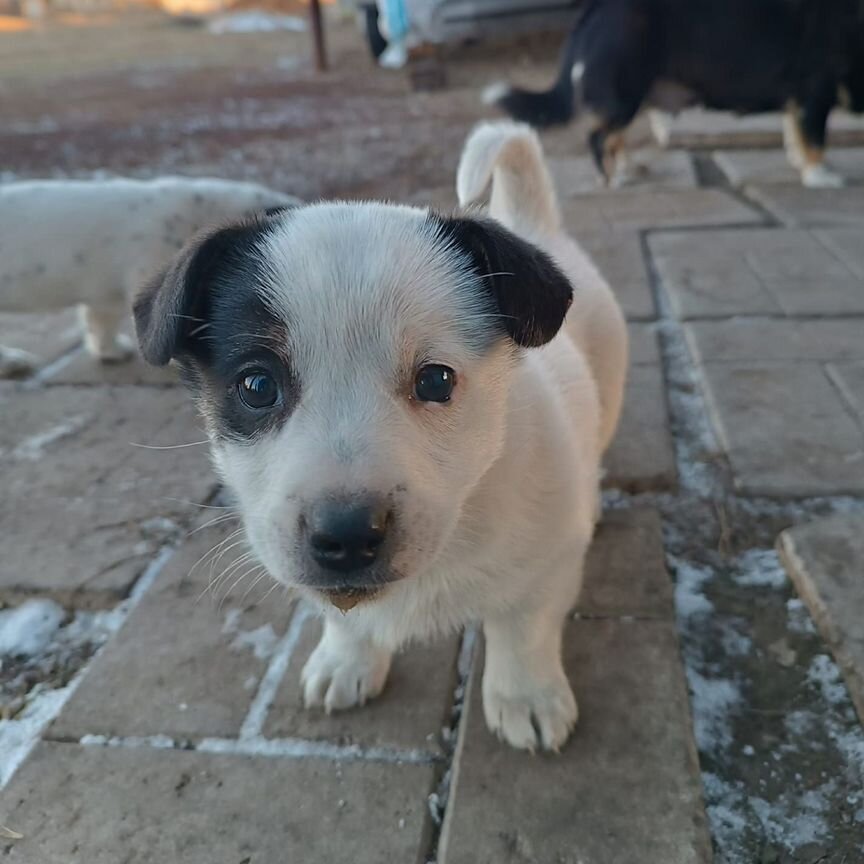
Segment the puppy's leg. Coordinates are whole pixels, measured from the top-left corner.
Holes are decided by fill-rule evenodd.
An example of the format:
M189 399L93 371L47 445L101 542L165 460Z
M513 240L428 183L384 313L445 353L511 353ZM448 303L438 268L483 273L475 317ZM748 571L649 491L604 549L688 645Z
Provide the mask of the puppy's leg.
M119 331L128 314L124 304L120 303L116 305L101 305L97 307L83 304L79 306L79 316L85 331L85 347L93 357L103 362L120 362L128 359L135 353L131 340Z
M791 148L802 155L799 168L803 185L812 188L838 188L844 185L844 179L825 165L824 155L827 133L827 121L836 97L836 88L832 87L816 88L801 107L793 105L790 111L792 118L789 122L789 134L795 140Z
M515 611L509 616L485 621L486 655L483 683L483 704L487 727L513 747L533 751L537 749L557 750L567 741L578 719L577 703L563 668L561 653L562 630L567 607L565 602L563 613L561 607L528 612Z
M327 713L360 705L377 696L385 685L391 662L391 652L356 634L343 622L334 616L325 617L323 634L316 648L310 656L302 672L305 707L323 707Z

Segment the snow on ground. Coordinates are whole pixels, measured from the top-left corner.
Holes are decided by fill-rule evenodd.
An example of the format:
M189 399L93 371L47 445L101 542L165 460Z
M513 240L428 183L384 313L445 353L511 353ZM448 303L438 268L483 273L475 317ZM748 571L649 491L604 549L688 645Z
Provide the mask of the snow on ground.
M306 31L306 23L304 19L297 16L285 15L253 10L221 15L210 20L207 25L209 32L216 35L281 31L302 32Z
M54 601L46 599L32 599L15 608L0 612L0 658L7 656L31 657L45 650L57 632L66 614L64 609Z

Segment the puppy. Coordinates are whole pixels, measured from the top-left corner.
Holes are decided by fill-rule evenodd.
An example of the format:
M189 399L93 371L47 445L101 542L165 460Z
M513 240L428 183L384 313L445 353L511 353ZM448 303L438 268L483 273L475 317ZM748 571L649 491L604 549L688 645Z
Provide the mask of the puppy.
M235 496L252 550L274 577L302 594L324 614L324 635L302 671L306 705L348 709L377 695L385 685L393 652L402 644L482 621L486 642L483 700L488 727L515 747L557 749L566 741L577 720L577 706L560 659L563 623L580 590L583 561L597 519L600 458L616 427L628 358L625 323L610 290L561 226L557 203L537 139L527 127L501 124L479 127L464 148L458 183L461 202L473 201L493 182L490 216L445 216L421 209L373 203L322 203L251 220L199 237L135 300L134 313L142 355L154 365L177 360L202 412L218 471Z
M558 80L550 90L538 94L497 84L489 88L483 97L516 118L538 127L566 123L574 116L574 102L591 116L590 151L605 181L615 180L623 164L623 133L644 106L675 112L693 104L744 114L785 110L784 135L788 157L807 187L837 187L843 180L824 165L827 119L838 103L854 112L864 112L864 4L857 0L589 0L564 48Z
M37 180L0 185L0 312L40 312L80 304L87 351L104 362L126 358L131 348L118 331L128 316L132 293L149 277L164 268L183 243L203 227L239 218L265 208L293 204L296 200L258 185L207 178L166 177L150 181L119 179L91 181ZM33 370L34 356L8 348L0 348L0 377L21 375Z

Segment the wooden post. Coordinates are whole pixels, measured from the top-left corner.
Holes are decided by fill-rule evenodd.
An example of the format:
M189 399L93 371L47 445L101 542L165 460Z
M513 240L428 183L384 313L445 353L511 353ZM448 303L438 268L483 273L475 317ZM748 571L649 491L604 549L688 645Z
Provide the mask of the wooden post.
M320 72L326 71L327 67L327 60L321 9L320 0L309 0L310 17L314 44L315 63L316 69Z

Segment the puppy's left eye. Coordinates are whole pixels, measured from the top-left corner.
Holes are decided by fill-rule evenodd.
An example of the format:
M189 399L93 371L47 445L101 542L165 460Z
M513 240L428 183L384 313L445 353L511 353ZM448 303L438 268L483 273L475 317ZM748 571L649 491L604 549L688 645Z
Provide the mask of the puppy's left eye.
M454 371L448 367L441 365L428 365L421 368L417 373L414 384L414 395L417 400L425 402L431 402L444 403L449 401L455 386L456 379Z
M273 377L264 372L255 371L244 375L237 382L236 387L239 398L244 405L251 409L263 409L271 407L276 403L279 397L279 387Z

